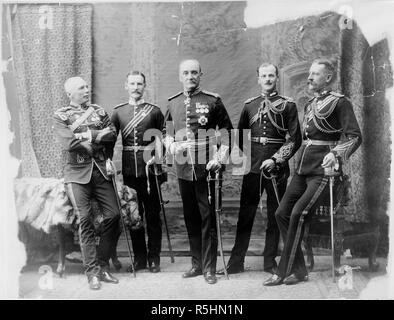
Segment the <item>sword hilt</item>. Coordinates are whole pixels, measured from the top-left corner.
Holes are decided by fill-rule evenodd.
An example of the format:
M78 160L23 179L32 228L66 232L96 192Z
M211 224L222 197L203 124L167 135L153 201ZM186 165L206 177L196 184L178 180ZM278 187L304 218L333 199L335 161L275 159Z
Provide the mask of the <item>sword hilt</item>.
M262 169L262 174L266 179L270 180L274 178L278 178L279 174L279 166L275 166L272 170L268 171L264 169Z

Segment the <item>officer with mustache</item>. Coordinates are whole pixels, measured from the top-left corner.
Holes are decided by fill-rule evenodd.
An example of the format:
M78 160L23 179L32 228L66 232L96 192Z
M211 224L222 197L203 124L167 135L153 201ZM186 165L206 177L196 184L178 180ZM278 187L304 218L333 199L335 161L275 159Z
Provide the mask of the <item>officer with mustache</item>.
M301 246L304 229L304 222L319 196L327 188L328 175L332 174L333 168L338 166L337 171L341 173L341 163L349 159L350 155L361 145L361 132L350 101L341 94L332 91L331 87L336 75L336 69L333 62L328 59L316 59L310 67L308 79L308 88L314 97L310 99L306 105L302 127L302 146L300 152L301 156L295 173L275 214L276 219L284 242L284 246L277 272L263 283L266 286L274 286L282 284L292 285L309 280Z
M167 129L165 141L166 147L169 154L175 156L175 164L183 206L183 210L186 227L188 234L193 267L182 275L186 278L196 277L203 274L207 283L212 284L216 283L217 239L216 223L214 207L215 202L213 182L208 189L207 176L220 169L225 162L229 151L229 137L232 126L230 119L221 99L218 94L209 92L200 88L200 81L202 74L200 63L194 59L189 59L181 62L179 68L179 79L183 85L184 90L169 98L166 127L173 126L173 132ZM209 136L209 132L215 133L221 131L221 142L214 136Z
M144 158L148 154L152 157L155 153L155 135L148 139L144 139L144 135L147 131L156 129L158 135L161 137L161 132L163 127L164 117L158 106L144 100L143 97L146 86L146 79L144 74L139 71L131 71L127 76L125 84L125 88L129 95L129 101L121 104L114 108L111 120L116 129L116 135L121 131L123 148L122 155L122 171L124 184L136 190L138 199L140 216L145 218L148 238L148 245L146 245L145 236L145 227L135 230L129 229L132 241L133 251L135 255L135 270L140 270L148 268L150 272L155 273L160 272L160 259L162 236L162 228L160 216L160 203L155 179L153 172L149 171L147 176L145 171L147 162L152 160ZM147 191L148 181L150 186L150 192ZM133 269L129 267L129 272Z
M300 146L301 142L301 135L296 104L289 98L279 95L276 89L276 85L278 78L278 68L270 63L264 63L257 69L258 81L262 90L261 94L245 101L238 125L239 133L239 148L244 151L243 130L250 129L251 139L251 148L250 171L243 176L239 213L235 241L227 268L229 274L244 272L244 262L259 201L264 190L267 194L267 221L264 254L264 271L274 273L277 267L276 258L280 234L274 215L278 205L277 196L281 198L285 192L289 171L288 160L293 156ZM265 178L275 171L277 178L278 193L276 196L272 180ZM218 274L224 274L224 270L220 270ZM264 176L262 170L266 171Z

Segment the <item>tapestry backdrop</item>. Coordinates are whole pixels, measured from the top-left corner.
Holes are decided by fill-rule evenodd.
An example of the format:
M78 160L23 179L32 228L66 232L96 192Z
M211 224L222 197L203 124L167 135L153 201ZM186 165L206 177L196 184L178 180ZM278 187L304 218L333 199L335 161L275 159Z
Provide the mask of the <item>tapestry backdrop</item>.
M68 100L64 92L63 86L66 79L75 75L81 75L91 84L92 58L92 7L88 5L18 5L14 18L12 31L17 93L20 111L20 133L23 176L42 177L62 177L62 156L60 147L54 137L52 130L52 117L55 110L68 104Z
M352 29L346 29L341 32L340 44L341 48L340 79L341 90L352 102L354 110L362 131L363 142L358 151L351 157L351 161L345 168L351 177L352 187L352 192L355 196L350 204L353 221L359 222L370 221L374 224L386 215L389 198L390 184L391 141L390 136L390 108L389 103L385 98L385 92L387 88L392 87L392 71L389 59L389 51L387 41L380 41L371 48L355 22Z

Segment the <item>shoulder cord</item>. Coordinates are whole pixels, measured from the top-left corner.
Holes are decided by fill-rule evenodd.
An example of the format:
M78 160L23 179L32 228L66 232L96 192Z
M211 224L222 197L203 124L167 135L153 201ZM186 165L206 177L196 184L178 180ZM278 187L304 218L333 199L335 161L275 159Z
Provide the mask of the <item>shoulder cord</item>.
M337 101L333 103L332 107L325 113L324 114L317 111L316 104L312 104L313 117L313 121L315 125L318 130L324 133L330 134L337 133L342 131L342 127L341 129L336 129L331 126L326 119L333 111L336 106L339 99ZM321 124L318 123L317 119L321 120Z
M275 107L270 104L269 105L269 111L271 111L276 115L277 114L280 116L282 127L275 122L272 115L270 112L267 112L268 114L269 119L272 124L277 130L279 134L283 135L282 131L286 132L287 130L284 125L284 123L282 113L285 108L287 101L286 101L281 109Z
M320 119L324 119L328 117L332 113L336 106L339 100L340 99L336 99L336 101L332 103L331 107L324 113L321 112L317 110L317 104L315 103L313 103L313 111L315 116Z

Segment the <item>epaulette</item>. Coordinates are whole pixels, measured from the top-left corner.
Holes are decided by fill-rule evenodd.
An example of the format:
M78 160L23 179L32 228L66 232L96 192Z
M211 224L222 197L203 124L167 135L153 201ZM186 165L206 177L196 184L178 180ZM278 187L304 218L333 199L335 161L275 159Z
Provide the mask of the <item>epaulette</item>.
M209 95L214 96L216 98L220 98L219 94L210 92L205 90L202 90L203 93Z
M333 91L330 91L330 94L337 97L344 97L344 95Z
M168 102L169 101L177 97L183 93L183 91L181 91L176 94L168 98Z
M152 103L148 102L146 102L147 104L152 106L155 107L159 108L160 107Z
M62 107L54 112L58 113L61 112L65 112L73 108L70 106L65 106L67 107Z
M282 95L280 95L280 97L288 101L289 102L293 102L294 103L295 102L293 98Z
M115 109L128 104L128 102L119 104L116 106L113 108Z
M262 95L259 95L248 99L243 103L246 104L247 104L255 100L261 96Z
M95 110L100 109L105 109L99 105L91 103L89 106L93 107Z

